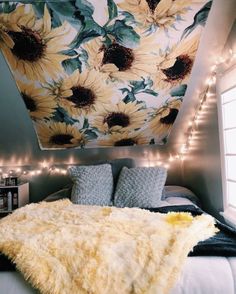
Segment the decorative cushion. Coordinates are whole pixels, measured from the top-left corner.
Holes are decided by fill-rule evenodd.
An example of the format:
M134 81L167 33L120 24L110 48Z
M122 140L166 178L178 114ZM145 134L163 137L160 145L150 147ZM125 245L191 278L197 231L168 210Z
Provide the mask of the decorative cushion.
M181 186L171 185L167 185L169 186L165 186L162 193L162 200L166 200L167 198L174 197L186 198L190 200L194 203L200 206L200 202L198 198L192 191L185 187Z
M71 201L76 204L91 205L99 205L103 206L110 205L111 200L113 191L113 179L111 165L109 164L100 164L102 165L76 166L70 167L68 170L73 182L71 197Z
M119 177L115 192L114 199L114 205L118 207L138 207L142 208L149 207L157 207L161 199L162 193L163 188L166 180L167 174L167 170L162 167L141 167L129 168L123 167Z
M72 185L70 186L64 187L64 188L57 191L47 196L44 200L45 201L49 202L56 201L61 199L68 198L69 198L70 200L71 196Z

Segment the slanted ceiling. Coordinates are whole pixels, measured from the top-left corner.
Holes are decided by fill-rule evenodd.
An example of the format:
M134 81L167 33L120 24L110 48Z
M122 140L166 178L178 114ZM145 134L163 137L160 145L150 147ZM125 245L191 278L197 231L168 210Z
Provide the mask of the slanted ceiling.
M203 0L125 0L100 0L80 1L40 1L0 2L0 47L15 79L18 88L33 123L41 149L56 149L160 144L165 144L182 105L193 67L202 31L211 7L211 1Z

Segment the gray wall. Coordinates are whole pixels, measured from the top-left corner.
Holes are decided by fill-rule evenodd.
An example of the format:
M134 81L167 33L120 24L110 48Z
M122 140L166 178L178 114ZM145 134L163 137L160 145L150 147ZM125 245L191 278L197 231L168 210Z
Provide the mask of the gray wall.
M220 150L218 126L217 112L216 97L214 97L208 105L207 111L201 123L199 123L199 128L197 134L197 138L190 149L190 153L186 157L183 167L183 182L185 186L189 188L199 196L203 204L203 208L217 217L219 217L219 211L222 211L223 207L222 190L221 173Z
M186 158L183 168L183 183L197 194L201 198L204 208L218 218L223 219L218 213L223 210L223 191L221 175L221 169L220 146L218 122L217 99L219 99L219 92L209 100L208 107L205 114L202 117L202 123L199 124L198 137L190 153ZM222 52L222 56L227 56L230 48L236 51L236 21L235 21L230 32L223 50ZM223 89L229 87L230 82L235 81L235 76L227 77L223 80L220 74L218 74L216 83L217 87ZM218 68L219 73L227 70L228 65L226 64Z

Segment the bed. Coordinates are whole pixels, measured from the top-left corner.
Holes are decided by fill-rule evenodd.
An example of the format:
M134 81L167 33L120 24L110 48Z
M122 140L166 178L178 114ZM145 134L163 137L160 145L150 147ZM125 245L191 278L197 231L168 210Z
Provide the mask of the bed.
M236 293L236 257L210 256L196 256L192 257L188 257L180 276L176 284L170 292L172 294L218 294L225 293L230 294ZM183 205L191 205L198 207L200 204L198 199L192 192L185 188L177 186L165 186L162 192L161 200L159 203L158 207L176 206ZM31 287L23 278L19 272L15 271L0 271L0 278L1 294L15 294L40 293ZM67 187L46 198L46 201L54 201L68 196L71 192L71 187ZM113 174L119 175L120 170L124 165L129 167L133 166L132 161L123 160L125 161L119 161L113 167ZM117 178L115 178L115 183L117 182Z

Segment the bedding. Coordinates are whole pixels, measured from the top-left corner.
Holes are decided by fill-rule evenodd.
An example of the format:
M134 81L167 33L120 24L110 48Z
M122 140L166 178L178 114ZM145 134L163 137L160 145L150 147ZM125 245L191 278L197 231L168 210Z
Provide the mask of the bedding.
M187 188L182 186L172 185L166 185L163 190L162 193L162 200L166 200L167 198L174 197L175 200L178 196L178 198L180 197L181 198L188 199L193 202L199 206L200 206L200 201L198 197L190 190Z
M236 257L199 256L201 257L188 257L184 265L180 276L176 284L170 292L170 294L220 294L224 293L231 294L236 294ZM39 292L31 287L25 280L19 272L0 272L0 276L1 294L35 294ZM170 197L165 199L165 201L161 201L161 206L172 205L192 205L196 206L196 204L190 200L180 197Z
M166 214L152 213L146 210L123 208L74 205L67 199L51 203L32 204L17 210L14 214L1 220L0 233L0 251L12 258L24 275L37 288L43 293L118 293L167 293L174 284L186 256L189 251L197 242L213 235L215 231L213 218L206 215L201 215L194 218L188 213L174 213Z
M73 185L71 195L71 201L76 204L93 205L97 205L106 206L110 205L113 192L113 178L111 166L110 164L101 164L97 165L85 165L73 166L68 169L68 172L73 182Z
M212 237L203 241L201 241L189 252L189 256L215 256L236 257L236 230L228 226L217 220L216 221L216 227L219 231ZM164 206L156 208L147 208L149 211L154 212L164 213L175 212L187 212L194 216L201 215L206 213L198 207L191 205L175 205L173 206Z
M120 173L117 184L115 189L114 200L114 205L118 207L157 207L161 199L162 193L166 180L167 174L167 170L163 167L139 167L129 168L123 167Z

